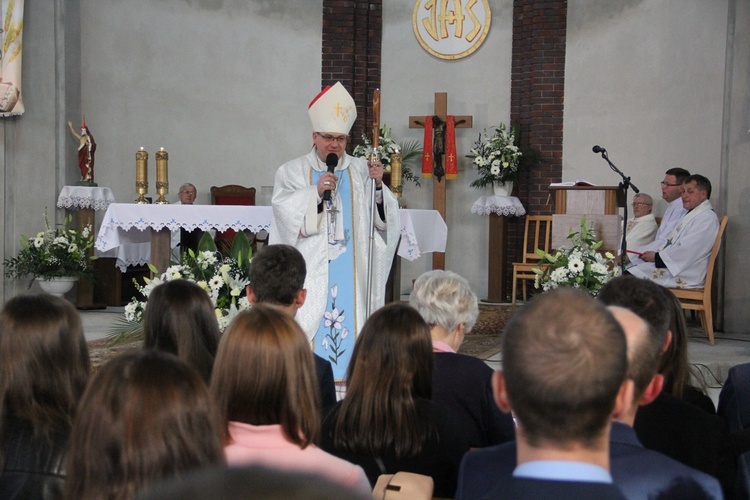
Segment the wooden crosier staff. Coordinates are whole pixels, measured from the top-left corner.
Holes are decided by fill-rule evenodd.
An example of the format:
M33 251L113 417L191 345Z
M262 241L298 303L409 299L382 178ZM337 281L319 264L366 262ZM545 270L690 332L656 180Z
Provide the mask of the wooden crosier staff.
M371 222L368 255L368 272L367 287L366 318L370 317L373 277L373 254L375 231L376 201L376 183L374 179L371 179L370 202L370 209ZM370 162L378 161L379 157L377 150L379 146L380 112L380 89L374 90L373 105L373 113L374 117L373 130L373 150L370 156Z

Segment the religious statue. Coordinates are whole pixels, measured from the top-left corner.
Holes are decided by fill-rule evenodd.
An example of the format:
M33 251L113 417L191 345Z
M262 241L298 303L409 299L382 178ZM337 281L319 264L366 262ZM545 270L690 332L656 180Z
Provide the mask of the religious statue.
M446 122L442 120L439 116L435 115L433 118L434 136L433 143L433 157L434 165L433 174L440 181L445 174L445 171L443 165L443 156L446 152L445 148L446 132Z
M81 128L81 132L79 135L74 129L71 121L67 122L73 136L79 140L78 153L78 163L81 174L81 184L94 185L94 168L96 145L94 138L87 126L84 118Z

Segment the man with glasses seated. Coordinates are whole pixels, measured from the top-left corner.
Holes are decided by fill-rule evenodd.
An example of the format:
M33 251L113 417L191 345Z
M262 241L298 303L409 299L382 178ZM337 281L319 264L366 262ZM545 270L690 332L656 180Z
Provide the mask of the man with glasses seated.
M269 244L287 244L296 247L305 258L307 273L304 288L308 290L307 299L295 317L314 344L315 353L331 361L336 380L344 379L355 338L366 318L366 300L370 296L370 312L383 305L386 283L399 238L400 228L397 200L383 183L383 164L378 160L369 161L346 154L348 134L357 116L356 106L352 97L340 82L323 90L309 105L308 113L312 123L312 148L309 153L282 165L276 172L272 199L273 215L269 236ZM374 183L376 207L371 207L371 189ZM368 295L367 285L370 275L372 279L371 291ZM367 260L370 243L374 258ZM371 209L375 208L374 221L371 225ZM372 225L376 231L371 243Z
M641 247L654 241L658 229L658 225L652 212L653 206L653 200L651 196L645 193L639 193L634 196L632 204L633 219L628 220L625 230L628 249L633 249Z
M681 197L683 187L683 183L690 174L687 170L679 167L675 167L666 171L664 179L661 183L662 198L669 204L663 216L655 237L653 241L645 245L636 247L628 242L628 250L632 249L640 253L658 250L666 241L672 231L680 220L688 211L684 209ZM625 258L635 265L643 262L636 253L629 253Z

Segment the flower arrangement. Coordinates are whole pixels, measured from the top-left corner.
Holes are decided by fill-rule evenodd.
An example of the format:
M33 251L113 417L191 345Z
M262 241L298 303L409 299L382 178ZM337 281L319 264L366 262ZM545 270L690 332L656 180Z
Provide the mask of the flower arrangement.
M60 277L72 277L86 279L91 279L94 275L93 269L89 266L89 262L97 257L89 255L89 250L93 247L94 237L91 225L86 226L81 232L68 228L73 216L68 215L61 224L54 228L50 227L46 209L44 215L46 229L32 238L23 235L21 241L22 249L16 257L4 260L4 273L6 278L21 278L28 275L45 280Z
M224 257L217 250L215 244L208 233L204 234L198 246L198 252L188 249L182 256L182 263L173 263L160 275L152 279L144 278L144 284L140 284L137 280L133 281L142 298L135 297L126 305L123 318L115 323L109 337L113 344L121 341L134 340L141 337L143 333L142 322L149 295L155 287L165 282L180 279L192 281L206 291L212 301L220 330L224 330L238 313L251 307L246 295L246 288L249 283L249 269L252 253L248 240L243 232L237 232L231 247L230 256ZM157 269L149 263L150 270L156 275Z
M219 252L207 250L195 252L188 250L183 256L183 263L172 265L158 277L151 279L145 278L145 285L139 285L136 281L136 287L142 296L143 300L134 297L125 308L125 316L127 321L140 323L143 317L148 297L153 289L161 283L178 279L183 279L195 282L199 286L208 293L214 306L220 329L224 330L238 312L249 308L250 304L246 296L246 287L249 283L247 268L238 260L231 257L222 257ZM156 268L150 267L152 272L156 272Z
M519 159L523 155L517 143L517 130L508 130L505 124L501 124L494 128L494 132L490 136L485 129L480 135L467 157L472 159L472 165L478 170L479 178L470 183L471 187L480 188L500 182L515 181L519 170Z
M410 141L406 142L401 146L392 140L391 135L391 129L384 125L380 129L379 144L377 150L378 155L385 168L386 171L390 172L391 153L401 152L402 156L402 178L409 181L414 182L416 186L420 186L419 177L415 175L411 168L417 160L421 158L422 151L418 141ZM356 157L369 158L373 151L372 143L366 135L362 133L362 144L355 147L352 154Z
M607 252L603 255L598 250L604 241L596 241L593 225L587 228L585 215L582 219L580 231L571 231L568 237L572 243L572 248L562 247L552 255L540 249L535 251L542 259L538 268L534 268L535 278L535 288L541 288L545 291L563 286L578 288L596 296L602 286L612 278L619 275L619 268L615 265L613 253Z

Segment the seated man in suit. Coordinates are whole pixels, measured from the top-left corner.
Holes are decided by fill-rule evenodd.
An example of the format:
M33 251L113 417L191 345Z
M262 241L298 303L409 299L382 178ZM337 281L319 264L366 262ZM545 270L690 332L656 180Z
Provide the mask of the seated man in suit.
M661 390L650 403L642 399L633 426L640 442L647 448L668 456L688 466L718 478L725 489L731 486L733 480L731 467L726 467L723 449L725 440L723 420L719 417ZM625 307L646 321L654 338L652 344L657 355L661 359L670 347L673 333L669 330L671 309L669 291L649 280L644 280L627 275L615 278L603 286L597 298L605 304Z
M613 413L613 421L610 433L610 467L614 483L628 499L657 498L659 494L664 494L685 478L691 478L694 483L695 498L722 498L720 485L716 479L684 465L666 456L643 447L633 431L632 427L639 405L647 405L660 393L663 377L656 373L658 365L658 353L662 344L649 324L626 308L610 307L611 311L622 327L626 337L628 352L628 365L627 378L634 382L633 404L622 407L623 411ZM464 459L459 476L458 498L469 499L480 495L486 480L501 475L509 475L515 465L515 443L469 453ZM647 283L630 276L629 280Z
M278 305L288 312L291 316L295 316L298 309L304 304L307 294L307 290L303 288L306 275L306 265L302 254L293 246L281 244L276 244L263 247L252 259L249 275L250 283L247 288L248 299L251 304L262 303L268 303ZM336 403L336 395L332 368L330 362L313 353L316 371L320 387L321 399L323 409Z
M639 278L650 279L666 287L681 288L700 288L704 286L710 255L719 227L718 218L709 200L711 193L711 183L705 176L696 174L688 176L683 185L682 200L683 206L688 212L678 223L665 242L655 251L647 251L639 256L639 263L632 259L632 264L626 271Z
M562 287L543 294L519 311L508 324L503 341L503 371L493 375L495 399L503 411L512 412L516 420L517 466L511 475L495 462L495 451L513 444L509 443L468 453L462 462L457 498L625 498L613 483L609 470L609 433L612 414L624 412L631 399L633 383L625 379L627 366L625 337L620 326L605 307L583 292ZM472 492L461 489L471 486Z
M633 427L639 407L650 404L662 391L663 376L658 373L660 344L652 326L630 310L619 306L609 306L610 310L622 327L626 337L628 349L628 378L634 381L633 402L624 413L615 414L610 435L610 453L612 473L615 483L628 498L656 498L665 493L675 482L690 477L696 484L691 498L721 499L723 495L719 482L716 478L689 467L663 454L644 448L636 435Z

